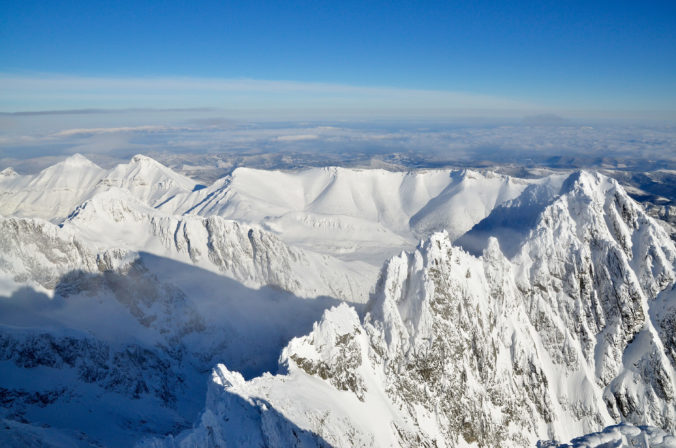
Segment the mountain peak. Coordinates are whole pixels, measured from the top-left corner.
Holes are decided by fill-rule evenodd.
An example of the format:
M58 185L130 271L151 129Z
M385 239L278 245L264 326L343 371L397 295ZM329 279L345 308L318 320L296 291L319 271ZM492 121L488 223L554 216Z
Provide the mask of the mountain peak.
M143 163L152 163L159 164L159 162L158 162L152 158L141 154L137 154L131 158L130 163L136 163L134 164Z
M578 170L574 172L563 182L560 193L563 194L575 191L586 191L584 192L598 191L600 187L603 193L617 184L614 180L598 172L591 172L584 170Z
M12 167L8 167L1 171L0 172L0 177L7 178L13 178L19 176L19 175Z
M61 164L69 166L94 166L99 167L96 164L83 155L79 153L75 153L62 161Z

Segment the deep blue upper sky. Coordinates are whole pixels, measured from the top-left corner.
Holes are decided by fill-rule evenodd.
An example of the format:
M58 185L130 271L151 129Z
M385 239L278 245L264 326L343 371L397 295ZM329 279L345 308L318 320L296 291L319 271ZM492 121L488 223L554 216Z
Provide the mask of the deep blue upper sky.
M154 1L58 1L4 0L0 8L0 73L14 77L63 75L84 77L159 78L172 77L277 80L464 92L506 98L553 108L578 109L676 110L676 1L422 1L418 2L378 1ZM8 108L22 109L17 99L0 98ZM33 109L41 104L33 99Z

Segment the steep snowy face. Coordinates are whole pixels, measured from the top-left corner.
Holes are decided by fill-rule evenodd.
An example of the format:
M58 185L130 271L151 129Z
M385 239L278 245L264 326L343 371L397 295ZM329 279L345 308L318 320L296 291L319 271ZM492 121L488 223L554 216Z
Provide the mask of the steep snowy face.
M89 272L115 268L127 258L125 251L106 251L98 254L89 249L87 244L72 232L62 229L48 222L37 219L11 218L0 217L0 280L0 294L9 296L17 289L24 286L32 287L40 291L52 291L62 276L71 271L78 270Z
M24 217L34 217L51 220L55 222L67 216L72 209L88 197L95 186L105 173L103 169L79 154L75 154L63 161L45 169L35 176L5 176L4 180L0 181L0 215L14 215Z
M363 320L345 304L327 311L309 335L291 341L280 357L281 374L246 381L223 366L217 367L209 394L209 405L197 427L170 441L181 447L195 442L238 443L241 434L231 428L248 427L257 440L279 441L295 433L299 446L533 446L539 440L568 440L623 420L642 425L648 424L673 433L676 429L673 286L676 249L666 233L612 180L582 171L565 180L559 196L550 198L518 252L511 260L502 255L497 239L490 239L482 256L478 258L453 245L447 233L434 234L411 253L403 253L387 262ZM166 441L151 441L159 447Z
M665 331L666 314L650 312L653 307L664 308L668 293L663 291L673 286L676 254L673 243L662 229L633 202L616 182L602 176L583 172L571 177L563 187L568 191L546 209L518 258L520 273L518 277L519 287L523 290L530 321L539 332L544 346L557 365L569 372L585 370L603 390L603 399L611 416L673 429L676 412L674 404L674 370L665 350L673 331Z
M410 224L417 236L424 237L436 231L446 230L454 240L469 230L488 215L498 205L515 198L527 187L529 182L491 173L482 174L468 170L452 174L453 181L438 195L431 200L410 219ZM457 212L462 209L462 213Z
M446 237L434 236L419 252L390 261L382 281L383 293L365 323L377 329L387 359L395 359L395 391L413 389L422 381L435 393L421 396L421 401L443 411L449 421L447 441L460 434L466 443L476 439L481 445L500 446L512 443L518 446L540 438L572 438L624 418L639 424L651 424L674 431L676 424L674 400L674 367L663 350L669 336L649 316L649 309L658 293L674 286L674 246L658 225L646 217L615 183L583 172L569 179L568 191L543 212L537 226L523 247L522 256L512 265L501 254L494 239L484 253L480 270L471 268L481 262L452 246ZM622 240L644 241L631 263L622 248ZM629 235L609 230L619 228L617 208L624 211L625 220L635 223ZM406 366L424 367L432 364L430 381L406 371ZM543 245L548 229L568 226L574 220L580 233L567 227ZM596 269L607 266L596 280L592 270L578 268L586 255ZM570 205L569 212L551 220L551 214L561 209L561 204Z
M203 393L194 367L181 367L181 360L190 354L180 339L204 328L203 319L187 301L185 295L173 285L159 282L134 254L119 250L95 252L86 242L67 231L47 222L33 219L1 218L0 223L0 267L3 290L0 294L0 373L2 384L3 408L0 416L6 422L0 441L4 446L22 446L32 440L30 434L45 424L53 428L35 440L51 440L47 433L58 433L55 440L67 440L66 446L78 446L77 440L104 441L112 446L129 445L147 431L170 431L191 421L201 404L190 395ZM64 432L83 436L69 441Z
M382 363L387 374L385 388L396 402L418 407L434 417L439 432L424 435L431 440L441 439L451 446L476 443L480 446L525 446L540 434L554 431L560 411L550 386L552 379L548 374L548 365L542 363L540 350L526 322L527 318L514 283L512 268L500 252L496 241L492 240L482 258L478 259L451 245L448 234L437 234L423 244L416 252L393 259L386 266L379 294L372 304L373 308L365 320L365 328L370 335L374 351L382 354Z
M537 223L540 216L544 209L560 196L562 184L567 176L559 174L548 176L530 184L516 197L498 205L483 219L476 224L466 233L453 241L457 245L479 257L486 247L491 236L498 239L502 251L510 258L518 253L524 241Z
M676 422L674 399L674 364L664 347L673 344L673 331L666 330L671 314L651 312L651 307L668 308L669 289L673 287L676 253L669 237L614 181L599 175L582 172L574 174L563 184L561 196L545 208L512 264L504 261L494 240L483 255L483 277L471 271L472 259L449 248L446 238L433 237L421 254L391 261L383 281L384 297L371 315L376 327L381 329L388 353L407 352L433 341L443 327L438 320L446 311L451 316L448 331L438 342L446 351L449 341L458 341L460 348L450 351L472 356L453 365L476 366L469 371L488 375L475 380L482 390L491 390L490 379L500 378L500 353L508 353L508 377L519 385L504 398L495 401L503 415L520 391L539 390L535 395L524 400L515 415L529 415L524 422L539 422L541 430L527 431L543 436L542 428L559 438L586 432L621 419L675 430ZM467 272L468 281L454 277L462 272L446 260L454 258ZM490 434L491 422L478 421L477 434ZM498 336L494 341L489 333L481 332L488 321ZM463 385L453 395L464 396L473 390ZM466 291L478 292L474 300L460 299ZM490 399L471 398L468 403L491 403ZM454 413L477 422L459 408ZM481 279L475 286L462 285L477 277ZM441 360L448 358L443 350L435 350ZM481 362L476 348L489 356ZM397 308L387 302L386 297L394 297ZM537 378L537 384L528 384L528 378ZM509 381L503 379L503 389L509 389ZM466 327L474 337L462 335Z

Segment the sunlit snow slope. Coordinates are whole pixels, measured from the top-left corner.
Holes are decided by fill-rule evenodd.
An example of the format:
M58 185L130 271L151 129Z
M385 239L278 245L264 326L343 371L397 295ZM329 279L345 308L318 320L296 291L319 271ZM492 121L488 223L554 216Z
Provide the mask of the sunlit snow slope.
M0 379L0 446L384 446L557 446L569 439L573 446L600 446L604 443L647 441L653 446L668 446L676 426L676 248L664 230L611 179L589 172L562 173L524 180L488 172L431 170L409 172L324 168L288 172L241 169L205 188L147 157L135 155L130 162L106 171L78 154L31 177L6 169L0 172Z

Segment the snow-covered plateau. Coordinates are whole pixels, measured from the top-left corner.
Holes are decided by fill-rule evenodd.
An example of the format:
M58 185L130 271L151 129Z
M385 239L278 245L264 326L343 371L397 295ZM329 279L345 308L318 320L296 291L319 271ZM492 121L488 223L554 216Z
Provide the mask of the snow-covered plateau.
M78 154L33 175L22 175L9 168L0 173L0 445L48 447L355 447L676 447L676 246L665 230L613 180L594 171L553 172L527 178L470 170L419 170L407 172L329 167L282 172L242 168L206 187L141 154L108 171Z

